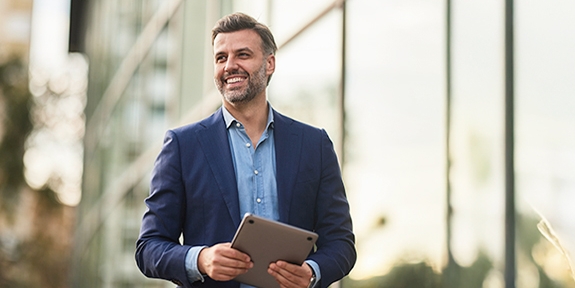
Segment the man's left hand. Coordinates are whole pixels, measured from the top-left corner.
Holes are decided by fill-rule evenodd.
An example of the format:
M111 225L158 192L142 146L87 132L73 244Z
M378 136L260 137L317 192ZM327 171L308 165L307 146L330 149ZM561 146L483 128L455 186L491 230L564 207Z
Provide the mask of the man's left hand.
M311 267L306 263L304 262L301 266L293 264L281 260L270 264L268 269L268 273L273 276L280 285L281 288L287 288L306 287L310 284L310 280L313 274Z

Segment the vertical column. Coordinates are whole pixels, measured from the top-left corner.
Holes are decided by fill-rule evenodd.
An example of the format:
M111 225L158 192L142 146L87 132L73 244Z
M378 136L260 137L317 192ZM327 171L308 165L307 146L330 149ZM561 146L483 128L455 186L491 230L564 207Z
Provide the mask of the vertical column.
M514 58L514 40L513 25L514 19L513 4L513 0L506 0L505 5L505 288L515 288L515 282L516 267L515 258L515 194L514 155Z
M447 265L443 273L443 287L457 287L459 283L457 265L454 260L451 248L453 209L451 203L451 179L450 175L451 167L451 148L450 144L451 138L451 124L452 80L452 60L451 55L452 37L452 0L446 0L446 7L446 72L446 92L445 139L446 171L445 170L446 200L446 239L447 261Z

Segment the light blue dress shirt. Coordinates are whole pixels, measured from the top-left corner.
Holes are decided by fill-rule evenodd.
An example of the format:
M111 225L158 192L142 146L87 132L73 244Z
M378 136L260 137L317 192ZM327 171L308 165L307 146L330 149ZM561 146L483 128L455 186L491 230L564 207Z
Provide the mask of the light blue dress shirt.
M226 124L234 165L239 196L240 218L246 213L250 213L270 219L279 220L276 173L276 163L273 127L273 114L270 107L266 128L254 148L251 140L248 136L242 123L238 121L225 109L222 110Z
M276 173L276 163L274 139L273 111L268 102L269 111L266 127L255 147L247 134L242 123L236 120L224 107L222 111L228 134L239 194L240 218L246 213L250 213L274 220L279 220ZM197 258L200 251L206 246L199 246L190 248L186 256L186 267L190 281L203 281L203 278L197 267ZM305 261L312 267L318 281L320 277L319 266L313 261ZM241 288L254 287L242 283Z

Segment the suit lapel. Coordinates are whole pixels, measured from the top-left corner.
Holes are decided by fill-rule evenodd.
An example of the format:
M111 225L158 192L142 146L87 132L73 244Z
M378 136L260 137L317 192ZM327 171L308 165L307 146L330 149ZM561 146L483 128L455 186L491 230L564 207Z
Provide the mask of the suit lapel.
M294 121L280 114L273 110L274 114L274 137L276 152L276 169L277 187L279 206L279 211L280 221L285 222L289 222L289 207L291 206L292 192L295 184L300 158L302 142L302 131L296 128L292 125Z
M238 193L230 147L227 132L223 118L221 108L211 116L200 123L206 128L198 131L198 137L204 152L211 171L215 178L218 187L223 197L233 222L235 226L239 226L240 218Z

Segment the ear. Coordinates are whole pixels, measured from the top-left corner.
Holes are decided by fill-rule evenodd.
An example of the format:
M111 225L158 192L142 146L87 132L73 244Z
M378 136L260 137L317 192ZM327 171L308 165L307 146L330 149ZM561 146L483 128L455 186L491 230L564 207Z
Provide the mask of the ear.
M275 55L271 54L267 56L266 63L266 74L269 75L273 74L275 70Z

